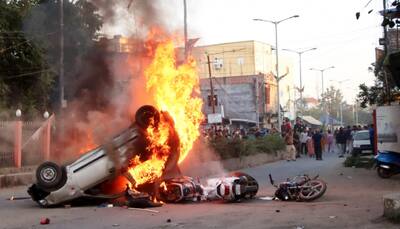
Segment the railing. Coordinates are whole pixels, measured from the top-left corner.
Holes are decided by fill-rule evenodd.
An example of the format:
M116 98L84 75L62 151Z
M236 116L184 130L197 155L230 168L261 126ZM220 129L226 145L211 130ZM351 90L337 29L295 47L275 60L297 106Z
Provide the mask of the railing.
M43 121L0 121L0 168L7 167L17 167L37 165L38 164L45 160L49 160L50 154L50 136L51 126L54 122L54 116L51 117Z

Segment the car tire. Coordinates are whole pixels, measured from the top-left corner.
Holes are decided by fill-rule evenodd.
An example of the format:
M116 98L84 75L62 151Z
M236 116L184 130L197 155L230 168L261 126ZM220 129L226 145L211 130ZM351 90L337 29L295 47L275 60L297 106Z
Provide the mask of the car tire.
M150 105L147 105L140 107L137 111L135 115L135 120L137 125L144 130L148 128L152 121L154 126L157 126L160 120L160 114L158 110L154 107Z
M37 185L43 190L49 192L54 191L60 188L66 183L66 179L67 179L65 167L61 167L55 163L53 162L44 162L37 168L36 173Z
M378 167L377 170L378 176L384 179L386 179L390 178L393 174L390 170L384 168Z

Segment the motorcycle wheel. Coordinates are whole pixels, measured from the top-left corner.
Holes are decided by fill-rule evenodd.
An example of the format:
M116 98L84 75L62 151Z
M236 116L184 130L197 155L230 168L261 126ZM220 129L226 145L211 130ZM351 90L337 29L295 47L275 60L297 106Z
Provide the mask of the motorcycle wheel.
M324 181L316 179L317 180L311 180L304 184L303 186L307 186L303 188L302 187L299 193L299 199L302 201L312 201L319 198L325 193L327 188L327 184Z
M377 170L378 176L384 179L386 179L390 178L393 174L390 170L384 168L378 167Z

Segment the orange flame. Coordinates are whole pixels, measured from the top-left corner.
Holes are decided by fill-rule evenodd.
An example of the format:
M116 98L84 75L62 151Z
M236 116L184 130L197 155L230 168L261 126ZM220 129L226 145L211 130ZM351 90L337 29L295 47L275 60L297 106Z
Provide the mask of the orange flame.
M175 129L179 137L179 163L183 161L193 146L194 141L200 136L199 127L203 117L201 110L202 106L202 100L194 95L199 93L199 81L196 70L196 64L192 57L185 63L176 67L175 50L173 41L169 40L164 42L159 43L155 51L153 60L144 73L147 83L145 88L153 94L156 108L162 111L166 111L173 119L175 125ZM162 116L160 122L157 128L151 126L146 130L148 139L150 143L148 149L152 154L151 159L141 162L137 156L132 161L132 165L128 171L129 173L136 182L135 186L156 180L161 177L168 157L171 152L168 143L171 125Z
M159 110L166 111L171 115L175 123L175 127L180 139L180 155L179 162L183 161L193 146L194 141L200 136L199 129L200 124L203 119L203 115L201 111L202 101L200 98L194 96L194 90L198 90L199 85L199 81L196 70L196 64L192 57L184 64L176 67L175 52L173 41L168 41L161 44L157 47L154 60L150 66L146 69L145 74L147 81L147 89L153 91L156 106Z

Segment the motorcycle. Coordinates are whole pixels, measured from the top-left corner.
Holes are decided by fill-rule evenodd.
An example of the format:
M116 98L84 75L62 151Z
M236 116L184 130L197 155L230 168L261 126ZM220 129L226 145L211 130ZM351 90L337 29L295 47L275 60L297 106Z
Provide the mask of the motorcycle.
M278 199L284 201L288 201L292 200L299 201L311 201L315 200L319 198L326 192L327 188L327 183L317 178L318 176L311 178L307 175L297 176L291 179L288 178L286 182L282 182L277 186L272 178L271 174L269 174L269 178L272 185L277 188L273 199Z
M377 170L378 176L385 179L389 178L392 176L400 173L400 153L389 151L380 151L375 157L376 166Z

